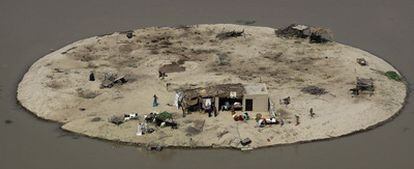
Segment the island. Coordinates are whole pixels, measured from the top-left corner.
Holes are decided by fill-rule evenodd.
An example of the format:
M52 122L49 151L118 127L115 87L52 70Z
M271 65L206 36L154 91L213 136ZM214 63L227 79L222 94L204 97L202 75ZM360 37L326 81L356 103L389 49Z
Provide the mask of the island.
M365 51L333 41L330 30L318 27L294 24L278 29L267 27L227 24L201 24L199 25L183 25L172 27L150 27L96 36L78 41L52 52L41 58L33 64L18 85L17 98L22 106L40 118L61 123L62 129L95 138L152 147L211 148L233 148L247 150L256 148L334 138L373 128L395 117L404 105L407 94L407 86L399 72L384 60Z

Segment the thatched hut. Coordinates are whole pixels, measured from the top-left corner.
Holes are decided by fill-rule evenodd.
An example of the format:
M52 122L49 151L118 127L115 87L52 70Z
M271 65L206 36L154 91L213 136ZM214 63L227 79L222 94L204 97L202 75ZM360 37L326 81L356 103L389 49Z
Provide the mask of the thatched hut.
M212 109L219 110L231 110L254 111L259 111L261 112L268 111L268 92L265 84L242 84L239 83L235 84L222 84L209 86L205 87L201 87L189 89L185 89L179 90L182 96L180 100L181 104L180 105L187 111L200 111L202 110L207 111Z

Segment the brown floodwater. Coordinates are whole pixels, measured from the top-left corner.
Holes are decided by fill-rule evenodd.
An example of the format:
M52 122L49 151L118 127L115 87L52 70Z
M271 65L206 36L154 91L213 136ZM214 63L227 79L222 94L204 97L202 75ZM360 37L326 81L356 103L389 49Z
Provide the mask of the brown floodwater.
M57 49L77 40L100 34L146 26L170 26L184 24L219 23L233 23L237 20L256 20L256 25L273 27L296 23L318 25L330 28L334 31L336 40L370 52L386 60L400 70L410 84L414 83L414 37L413 33L414 23L414 1L410 0L345 0L341 2L330 0L282 0L242 1L206 0L202 1L190 0L132 0L123 2L110 0L69 0L65 1L47 0L0 0L0 169L46 169L137 168L255 168L260 167L297 169L308 168L329 169L333 168L352 169L366 168L385 169L414 169L414 107L413 98L409 96L407 105L395 119L373 130L331 140L266 148L248 152L242 152L233 150L185 149L167 149L161 152L147 152L133 146L119 145L109 142L66 133L59 129L59 124L39 119L20 107L16 101L16 86L30 65L53 49Z

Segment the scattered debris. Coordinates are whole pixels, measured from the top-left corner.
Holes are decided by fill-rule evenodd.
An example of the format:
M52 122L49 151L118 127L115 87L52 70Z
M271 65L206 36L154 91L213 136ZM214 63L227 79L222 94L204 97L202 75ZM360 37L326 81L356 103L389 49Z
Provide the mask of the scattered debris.
M279 58L284 55L283 54L282 52L273 53L275 52L266 52L262 54L263 57L274 61L278 61L280 60Z
M266 125L270 125L279 124L279 122L277 121L275 117L270 117L272 118L258 118L260 119L256 120L257 122L257 126L260 127L265 127Z
M367 61L363 58L357 58L357 63L361 65L362 66L367 66Z
M401 81L403 79L401 77L397 72L393 71L388 71L383 74L389 78L389 79L397 81Z
M186 70L186 68L182 66L178 63L176 62L172 62L174 63L164 65L159 68L159 72L166 73L181 72Z
M134 36L133 33L134 32L128 32L126 36L127 36L128 39L130 39Z
M114 124L119 125L123 123L124 123L124 117L120 116L114 116L116 115L112 116L111 116L109 120L109 122L113 123Z
M91 119L91 122L97 122L103 120L99 117L95 117Z
M147 128L146 131L146 133L150 134L154 132L156 130L152 128Z
M230 64L230 60L229 56L225 53L218 53L216 54L217 56L217 62L219 66L229 65Z
M136 35L132 34L135 32L131 30L127 30L129 31L123 31L119 33L122 34L126 34L126 36L129 40L130 39Z
M139 136L146 134L145 133L146 127L146 123L139 123L137 129L136 135Z
M323 88L322 88L315 86L308 86L303 88L300 90L304 93L307 93L313 95L323 95L327 93L329 93Z
M225 135L229 133L229 131L228 130L224 130L222 131L218 133L217 132L217 137L220 138L221 138Z
M310 43L325 43L333 40L333 36L332 32L328 29L317 27L311 27L310 30Z
M64 73L65 71L63 69L59 68L54 68L53 70L57 73Z
M173 120L172 114L164 111L164 112L157 114L159 113L153 113L153 112L149 114L144 116L145 121L148 123L154 123L158 126L163 127L169 126L173 129L177 129L178 128L178 124Z
M231 38L243 36L244 32L244 30L242 31L233 31L235 30L232 31L219 33L216 37L217 38L221 40L223 40Z
M290 104L291 100L290 96L288 97L287 97L281 100L280 103L281 104L287 105L286 106Z
M159 71L158 70L159 76L157 76L161 79L165 79L163 78L168 77L165 72Z
M138 113L133 113L131 114L124 114L124 121L135 120L139 119L139 117Z
M155 119L157 114L155 113L151 113L149 114L144 116L144 118L147 123L151 123L155 122Z
M256 117L255 119L257 123L257 126L260 127L265 127L266 125L270 125L279 124L279 123L284 121L280 120L280 122L274 117L267 118L263 118L262 114L258 113L257 115L256 113Z
M179 25L174 28L178 29L182 29L187 30L191 28L193 26L185 25Z
M138 114L136 113L132 113L132 114L116 115L114 115L109 118L109 122L113 123L114 124L119 125L130 120L138 120L139 118Z
M305 25L292 24L284 28L278 29L275 30L275 34L278 36L288 38L305 38L309 37L305 34L305 31L309 29L309 27Z
M240 143L242 146L246 146L252 143L252 142L250 138L246 138L242 140L241 139Z
M165 112L162 112L156 115L156 118L160 120L165 121L169 119L172 119L172 114L168 112L164 111Z
M272 142L270 141L274 139L274 136L270 136L267 140L268 142Z
M261 117L263 117L261 113L257 113L256 116L255 120L258 121L261 119L263 118Z
M375 87L372 79L361 78L357 77L356 87L349 90L351 91L353 95L359 95L361 91L362 92L365 91L371 93L369 94L373 94Z
M158 151L158 152L163 150L163 147L159 145L148 145L147 147L147 151Z
M296 115L295 114L296 124L295 123L296 126L300 124L300 116Z
M139 136L146 134L150 134L154 132L155 130L152 128L148 128L147 123L139 123L137 128L137 132L136 135Z
M304 25L292 24L288 26L287 27L275 30L275 34L280 37L289 38L302 38L304 39L309 37L309 42L312 43L324 43L332 40L333 38L331 31L328 29L317 27L312 27Z
M78 47L74 46L76 47L72 47L65 51L60 54L65 54L72 50L76 49Z
M125 77L125 76L116 77L118 76L115 74L110 73L106 73L104 77L104 80L102 81L101 88L112 88L114 85L119 84L121 85L126 83L128 82L126 78Z
M237 121L246 121L250 119L250 117L248 113L246 112L245 112L241 115L236 114L235 110L234 112L233 110L232 115L234 120Z

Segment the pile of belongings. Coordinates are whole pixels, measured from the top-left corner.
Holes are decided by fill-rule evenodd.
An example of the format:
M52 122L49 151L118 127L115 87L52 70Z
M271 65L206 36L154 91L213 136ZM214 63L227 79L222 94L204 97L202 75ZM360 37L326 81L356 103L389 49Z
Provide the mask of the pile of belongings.
M363 58L357 58L357 63L361 65L362 66L366 66L367 65L367 61Z
M241 139L240 143L242 146L246 146L252 143L252 142L250 138L246 138L242 140Z
M232 108L235 109L241 109L242 108L242 104L240 102L236 102L234 103Z
M135 120L139 119L138 113L134 113L130 114L124 114L124 121Z
M373 81L373 79L371 79L361 78L357 77L356 87L349 90L351 91L353 95L358 95L361 93L359 92L365 91L370 92L372 94L374 92L375 88Z
M155 123L157 126L162 127L170 126L171 128L176 129L178 128L178 124L174 121L171 113L164 111L165 112L158 113L152 112L149 114L145 116L145 121L149 123Z
M147 151L162 151L163 147L159 145L148 145L147 147Z
M291 101L290 95L289 97L283 98L284 99L280 100L280 104L289 105Z
M307 93L313 95L322 95L328 93L325 89L320 87L314 86L308 86L301 89L302 92Z
M312 43L325 43L333 40L333 36L330 30L328 29L317 27L311 27L310 29L310 33L309 42Z
M225 102L225 104L221 106L221 110L223 111L234 110L238 109L242 109L242 104L239 102L234 102L232 106L229 102Z
M232 112L232 116L235 121L245 121L250 119L250 117L248 113L246 112L245 112L241 115L239 115L234 112Z
M118 78L116 74L108 73L106 73L104 77L104 80L102 81L101 88L111 88L115 85L117 84L121 85L125 83L127 83L127 78L126 80L125 76L119 76Z
M256 115L257 126L261 127L265 127L267 125L279 124L279 123L276 119L275 117L265 118L264 119L260 113Z
M298 38L306 38L308 37L307 30L309 30L309 27L305 25L292 24L288 26L287 27L275 30L275 34L282 37L289 38L293 37Z
M229 102L225 102L225 104L221 106L221 110L224 111L230 110L231 106Z
M217 38L221 40L223 40L234 37L239 37L243 35L244 34L244 30L242 31L233 31L235 30L232 31L219 33L216 37Z
M305 25L292 24L288 26L287 27L275 30L275 34L280 37L289 38L303 38L301 39L309 38L309 42L312 43L324 43L332 40L333 36L330 30L324 28L307 26Z
M126 31L122 31L118 33L121 34L125 34L128 39L130 39L134 37L135 35L134 36L134 31L132 30L128 30Z
M136 135L139 136L146 134L149 134L154 132L155 130L152 128L148 128L147 124L145 123L139 123L138 126Z
M138 120L139 118L139 117L138 113L134 113L130 114L125 114L122 116L117 116L115 115L110 117L109 122L113 123L114 124L119 125L127 121L132 120Z

